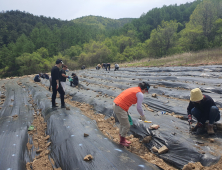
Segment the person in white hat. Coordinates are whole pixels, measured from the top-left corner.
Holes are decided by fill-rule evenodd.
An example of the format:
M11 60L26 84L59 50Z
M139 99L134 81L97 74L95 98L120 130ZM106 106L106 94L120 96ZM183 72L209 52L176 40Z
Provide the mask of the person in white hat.
M188 121L190 125L192 122L192 116L193 116L197 119L197 123L195 127L191 130L194 131L198 131L198 129L203 129L207 120L209 120L209 124L207 125L206 123L207 129L207 133L210 134L214 134L213 124L218 121L220 120L220 112L218 108L215 103L211 97L207 95L203 95L200 89L198 88L194 88L196 89L192 89L190 95L190 102L187 108L188 117Z

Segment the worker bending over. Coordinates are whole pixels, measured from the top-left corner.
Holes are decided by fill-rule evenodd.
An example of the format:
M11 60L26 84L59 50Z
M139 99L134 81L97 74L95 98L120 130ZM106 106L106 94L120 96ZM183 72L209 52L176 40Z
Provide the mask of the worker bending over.
M190 97L190 102L187 108L188 117L188 121L190 125L192 122L192 115L197 119L197 123L195 127L191 130L194 131L196 131L203 130L204 127L207 127L207 133L210 134L214 134L213 124L218 121L220 120L220 112L218 108L215 103L211 97L207 95L203 95L200 89L198 88L194 88L196 89L191 90ZM209 124L205 123L208 119L209 120Z
M148 83L144 82L138 84L138 87L134 87L127 89L121 93L114 99L113 108L115 114L120 124L120 144L124 146L130 146L128 145L132 142L126 140L125 138L130 128L130 124L128 118L128 111L130 106L137 103L137 110L141 116L141 118L144 122L146 120L145 116L143 112L142 106L143 98L144 98L143 94L147 92L147 94L150 87L150 86Z
M119 66L116 62L115 64L115 68L114 71L119 70Z

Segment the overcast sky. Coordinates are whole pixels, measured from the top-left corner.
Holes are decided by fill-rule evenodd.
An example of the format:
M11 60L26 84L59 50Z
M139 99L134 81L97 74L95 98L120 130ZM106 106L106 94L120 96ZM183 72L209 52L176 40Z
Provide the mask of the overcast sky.
M162 7L163 5L167 5L175 4L179 5L188 2L192 2L195 0L77 0L20 0L0 0L0 11L15 10L25 11L38 16L42 15L48 17L59 18L63 20L70 20L84 16L92 15L96 16L100 16L114 19L125 18L139 18L142 13L146 13L150 10L156 7Z

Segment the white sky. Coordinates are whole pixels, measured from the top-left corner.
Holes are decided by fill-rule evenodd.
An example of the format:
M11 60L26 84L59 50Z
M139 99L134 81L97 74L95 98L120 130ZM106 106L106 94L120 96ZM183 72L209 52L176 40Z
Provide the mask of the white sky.
M15 10L25 11L38 16L42 15L48 17L59 18L63 20L70 20L84 16L92 15L96 16L100 16L114 19L125 18L138 18L143 14L141 13L146 13L150 10L157 7L161 7L164 5L178 4L176 5L184 4L187 2L192 2L195 0L77 0L20 0L0 0L0 11L4 11Z

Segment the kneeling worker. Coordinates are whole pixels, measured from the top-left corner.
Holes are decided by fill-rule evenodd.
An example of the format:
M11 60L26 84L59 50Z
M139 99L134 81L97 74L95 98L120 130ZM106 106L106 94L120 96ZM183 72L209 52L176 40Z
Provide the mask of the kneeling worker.
M128 111L130 106L137 103L137 110L141 116L141 118L144 122L146 120L145 116L143 112L142 106L143 98L144 98L143 94L147 92L147 94L150 87L150 86L148 83L144 82L138 84L138 87L134 87L127 89L120 94L114 99L113 108L115 114L120 124L120 144L124 146L130 146L128 145L132 142L126 140L125 137L130 128L130 124L128 118Z
M191 90L190 97L190 102L187 108L188 117L188 121L190 125L192 121L192 115L197 119L197 123L195 127L191 130L193 131L197 131L199 129L203 129L205 125L207 126L207 132L209 134L214 134L213 124L218 121L220 120L220 112L218 108L215 103L211 97L207 95L203 95L200 89L198 88L194 88L196 89ZM205 123L208 119L209 120L209 124L207 125Z
M73 83L73 85L75 86L73 87L78 86L79 80L78 81L78 76L74 73L72 73L71 78L72 76L72 80L70 81L70 85L71 87Z
M40 73L34 77L34 81L36 82L40 82L41 81L40 76L41 78L41 73Z

